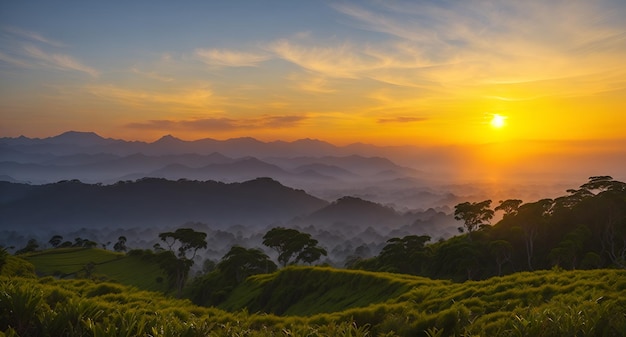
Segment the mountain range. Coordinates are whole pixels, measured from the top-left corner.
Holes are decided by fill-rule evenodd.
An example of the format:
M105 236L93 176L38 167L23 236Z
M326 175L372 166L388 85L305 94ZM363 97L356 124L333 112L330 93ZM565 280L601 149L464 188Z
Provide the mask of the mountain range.
M193 141L186 141L167 135L151 143L104 138L92 132L81 132L69 131L54 137L42 138L0 138L0 181L35 184L49 184L64 180L79 180L86 183L114 184L120 181L132 181L146 177L163 178L173 180L184 179L204 181L241 182L261 177L269 177L287 186L305 190L311 194L329 201L348 195L352 195L399 208L408 209L450 206L448 202L438 202L445 199L444 193L435 193L433 197L423 198L426 182L432 184L432 177L417 168L399 164L385 155L403 159L411 151L404 147L380 147L364 144L337 146L318 140L306 139L289 142L280 141L264 142L251 138L240 138L224 140L204 139Z

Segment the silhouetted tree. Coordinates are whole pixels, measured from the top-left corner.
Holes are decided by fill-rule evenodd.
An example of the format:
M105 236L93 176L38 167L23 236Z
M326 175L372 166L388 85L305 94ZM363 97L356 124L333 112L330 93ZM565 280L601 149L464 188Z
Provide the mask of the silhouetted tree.
M190 228L180 228L173 232L165 232L159 234L159 238L168 245L169 250L163 252L158 255L161 268L166 272L170 280L170 284L177 290L177 296L181 297L183 288L188 278L189 271L193 264L193 261L199 249L207 248L206 233L196 231ZM177 254L174 253L175 246L178 246Z
M119 235L118 240L114 245L114 251L119 252L124 252L127 250L126 241L127 243L127 238L124 236L120 236Z
M25 247L16 251L15 254L18 255L36 251L39 247L39 244L37 240L35 239L29 239Z
M60 235L53 235L51 239L48 241L52 247L56 248L62 243L63 239L64 238Z
M427 258L425 250L425 243L431 240L430 236L424 236L410 235L402 238L392 238L387 240L387 244L382 250L378 257L380 265L380 270L394 272L412 274L416 275L421 273L423 264Z
M241 282L249 276L264 273L269 273L274 271L278 268L275 263L271 261L269 257L259 249L249 249L239 246L233 246L227 254L222 259L216 267L224 274L226 278L232 280L237 283Z
M318 246L318 241L311 238L310 234L299 232L298 230L279 227L274 227L263 236L263 244L275 250L278 254L278 260L284 268L295 256L293 263L297 263L302 260L307 263L311 263L319 259L322 255L327 256L326 250Z
M494 258L496 263L498 276L502 276L502 268L503 264L511 260L512 253L513 249L511 244L505 240L496 240L489 243L489 248L490 252Z
M504 216L516 215L519 207L523 202L522 200L516 199L507 199L509 200L500 201L500 204L496 207L495 207L494 211L498 211L501 210L504 212Z
M490 209L491 200L485 200L485 201L473 203L467 202L462 203L455 206L454 218L457 220L463 220L465 228L468 232L468 237L471 241L473 232L484 225L488 225L490 220L494 217L494 211Z
M528 269L533 270L532 258L533 258L535 247L535 242L538 237L540 228L547 224L548 215L553 204L553 199L543 199L536 202L523 204L519 208L514 223L522 230L525 245Z

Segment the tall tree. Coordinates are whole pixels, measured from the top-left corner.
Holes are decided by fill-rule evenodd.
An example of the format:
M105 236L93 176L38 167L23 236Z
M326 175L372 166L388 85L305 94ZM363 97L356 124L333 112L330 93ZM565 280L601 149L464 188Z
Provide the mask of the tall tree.
M536 202L527 203L519 207L515 220L516 225L522 230L526 251L527 264L529 270L533 270L532 258L533 258L535 247L535 242L543 225L547 223L548 219L553 203L554 203L552 199L543 199Z
M269 257L259 249L249 249L239 246L233 246L227 254L222 259L218 264L217 267L224 275L228 279L236 283L240 283L249 276L264 273L269 273L274 271L278 268L275 263L271 261Z
M190 228L180 228L173 232L165 232L159 234L159 238L168 245L169 250L159 254L161 268L167 273L170 280L170 284L176 288L178 297L182 297L182 290L188 278L189 271L193 265L193 261L199 249L207 248L206 233L196 231ZM177 246L177 255L173 249Z
M471 241L473 232L484 225L488 225L490 220L494 217L494 211L490 209L491 200L487 200L480 202L464 202L455 206L454 219L464 221L464 226L468 233L468 237Z
M516 199L508 199L503 201L502 202L501 200L499 206L495 207L494 211L498 211L502 210L504 212L504 216L509 216L517 214L519 207L523 202L522 200Z
M497 240L489 242L489 251L494 258L496 263L497 268L498 276L502 276L502 266L507 262L511 260L512 253L513 249L511 244L505 240Z
M411 235L401 238L392 238L387 240L387 244L382 250L378 257L381 270L403 273L412 274L416 275L421 273L423 264L428 255L425 252L425 243L431 240L430 236L424 236Z
M25 247L16 251L15 254L18 255L36 251L39 247L39 244L37 240L35 239L29 239Z
M52 247L56 248L62 243L63 239L64 238L60 235L53 235L49 241L48 241Z
M274 227L263 236L263 244L275 250L278 254L278 262L284 267L293 259L295 264L302 260L307 263L311 263L319 259L322 255L327 256L327 251L323 248L318 246L318 241L312 238L310 234L299 232L298 230L279 227Z
M127 250L126 241L127 243L127 238L124 236L120 236L119 235L118 240L114 245L114 250L117 252L124 252Z

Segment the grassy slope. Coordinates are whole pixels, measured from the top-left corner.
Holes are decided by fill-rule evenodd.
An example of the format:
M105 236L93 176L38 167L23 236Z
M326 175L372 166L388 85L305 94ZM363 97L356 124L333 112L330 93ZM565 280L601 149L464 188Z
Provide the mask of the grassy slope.
M247 308L251 312L263 312L284 315L310 316L314 321L316 315L324 321L328 315L345 319L355 319L362 324L372 324L380 312L393 313L410 317L412 313L419 312L423 319L435 324L437 315L448 310L451 314L463 316L467 320L475 320L482 325L501 318L511 319L515 314L524 315L529 308L559 308L569 310L583 306L593 306L606 301L622 307L626 306L626 270L543 271L520 273L486 280L460 283L394 274L376 273L325 268L313 268L299 267L284 269L274 274L252 277L238 287L221 308L231 311Z
M96 248L59 248L36 253L24 257L35 266L36 273L43 276L52 275L62 275L66 277L71 277L83 271L84 266L91 262L95 264L93 276L98 278L102 277L109 280L137 287L144 290L161 291L165 290L166 281L157 282L157 278L167 279L156 263L144 260L138 256L127 256L123 254Z
M110 336L119 336L117 329L132 328L130 335L181 336L276 336L280 335L317 336L366 336L352 332L338 333L336 328L364 327L370 330L369 336L425 336L427 330L437 329L447 336L622 336L626 328L626 270L556 271L525 272L483 281L459 283L399 275L318 268L287 268L273 274L253 277L239 287L230 302L233 310L247 302L261 301L262 294L271 294L270 302L291 302L286 311L292 316L278 316L243 310L229 313L213 308L202 308L185 301L168 298L163 295L115 284L97 283L86 280L25 279L0 277L0 297L9 294L0 300L0 332L9 326L42 327L51 330L50 335L86 335L77 333L60 333L68 313L72 314L69 321L74 328L85 329L95 324L111 331ZM27 305L42 314L13 317L18 313L23 313L20 298L32 298ZM310 315L312 305L336 311ZM41 324L30 323L33 318L41 318ZM77 320L90 319L85 324ZM167 333L153 333L170 329Z
M427 284L443 285L449 282L441 281L434 281L423 278L397 274L379 273L328 268L288 267L275 274L259 275L250 278L236 289L226 302L219 306L227 310L237 310L245 308L253 312L259 311L283 315L308 315L340 311L355 307L361 307L395 298L415 287Z

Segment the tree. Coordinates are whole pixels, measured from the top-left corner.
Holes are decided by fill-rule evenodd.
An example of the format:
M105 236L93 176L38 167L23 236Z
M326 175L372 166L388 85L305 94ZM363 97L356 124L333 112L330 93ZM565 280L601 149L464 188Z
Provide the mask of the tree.
M504 216L508 216L517 214L519 206L523 203L523 201L518 199L508 199L503 201L502 202L501 200L499 206L495 207L494 211L498 211L501 210L504 212Z
M468 237L471 241L471 233L484 225L488 225L490 220L494 217L494 211L490 209L491 200L485 200L485 201L473 203L467 202L462 203L455 206L454 218L457 220L464 220L464 225L468 232Z
M271 261L269 257L259 249L249 249L239 246L233 246L227 254L222 259L217 266L220 271L229 279L234 281L235 283L239 283L246 279L249 276L264 273L269 273L274 271L278 268L275 263Z
M5 264L9 254L5 248L0 246L0 275L2 272L2 270Z
M183 288L187 280L189 272L194 262L193 262L198 250L207 247L206 233L196 231L190 228L180 228L173 232L165 232L159 234L159 238L167 244L169 250L159 254L161 267L168 275L171 286L175 287L178 297L181 297ZM178 246L176 255L173 249Z
M113 247L116 252L124 252L127 250L126 241L127 243L127 238L124 236L120 236L119 235L118 240L114 245L114 247Z
M421 273L423 263L427 256L425 252L425 243L431 240L431 236L425 236L409 235L402 238L392 238L387 240L387 244L382 250L378 257L381 270L416 275Z
M502 276L502 268L503 264L511 260L511 257L513 249L511 244L505 240L496 240L489 243L489 250L492 255L495 259L496 264L497 266L498 276Z
M57 248L63 241L63 237L60 235L53 235L51 239L48 241L52 247Z
M39 244L36 239L29 239L26 245L26 246L21 249L16 251L15 254L18 255L36 251L39 247Z
M533 270L532 259L534 252L534 246L540 230L541 226L547 223L547 216L549 216L553 203L553 199L544 199L531 203L527 203L519 207L517 215L515 217L515 222L523 232L523 236L526 249L527 261L529 270Z
M263 244L275 250L278 254L278 262L284 267L295 257L293 263L297 263L302 260L307 263L311 263L319 259L322 255L327 256L326 250L318 246L318 241L311 238L310 234L300 232L294 229L289 229L281 227L274 227L263 236Z

